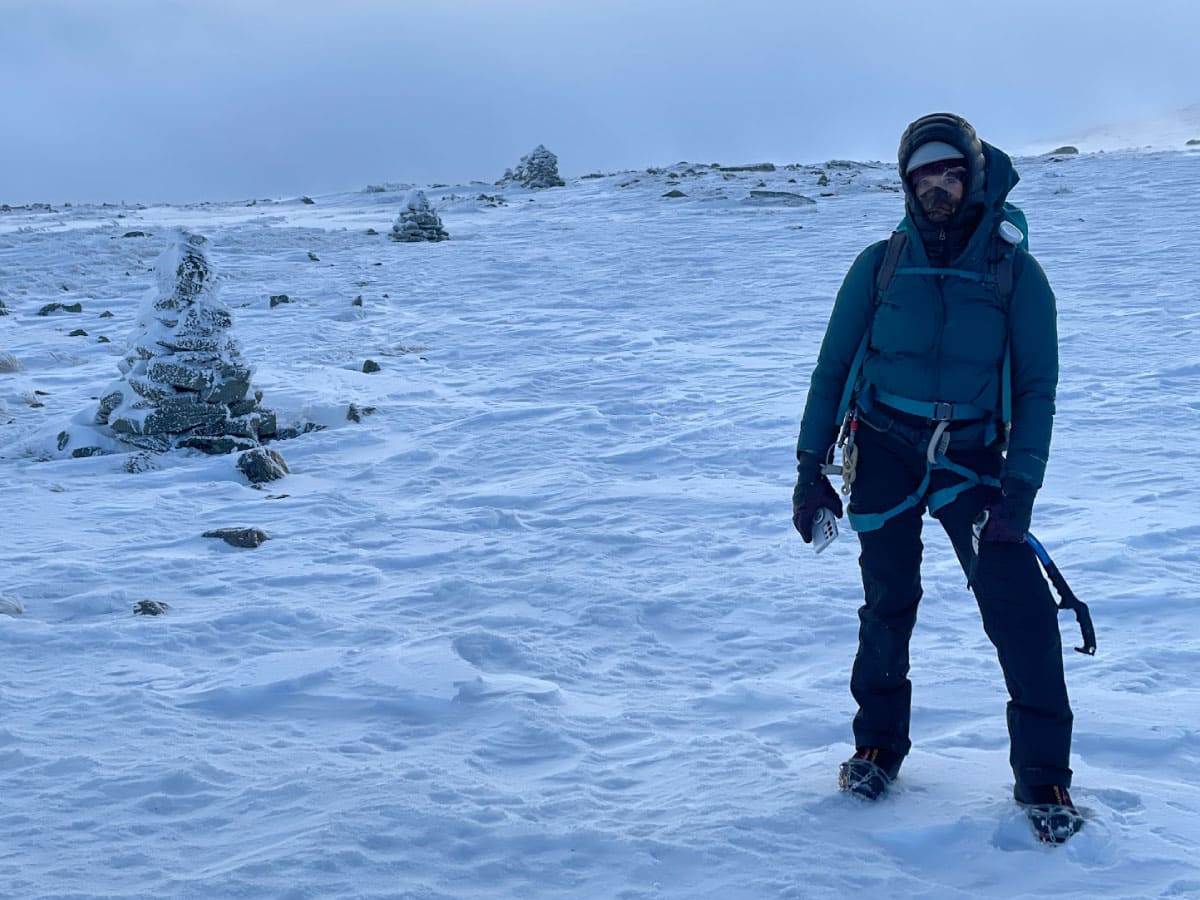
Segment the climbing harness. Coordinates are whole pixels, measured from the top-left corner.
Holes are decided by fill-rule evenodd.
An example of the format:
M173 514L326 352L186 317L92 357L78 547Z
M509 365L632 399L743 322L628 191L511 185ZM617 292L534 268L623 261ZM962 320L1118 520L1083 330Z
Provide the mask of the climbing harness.
M853 530L860 533L878 530L894 517L925 502L931 514L954 502L961 494L976 486L1000 487L1000 480L991 475L982 475L967 467L951 460L947 454L952 435L948 429L954 419L944 418L937 421L927 441L923 440L916 448L923 453L926 462L924 474L916 489L891 509L877 513L862 513L848 510L847 517ZM952 485L935 491L926 498L935 470L946 470L959 476L961 480Z

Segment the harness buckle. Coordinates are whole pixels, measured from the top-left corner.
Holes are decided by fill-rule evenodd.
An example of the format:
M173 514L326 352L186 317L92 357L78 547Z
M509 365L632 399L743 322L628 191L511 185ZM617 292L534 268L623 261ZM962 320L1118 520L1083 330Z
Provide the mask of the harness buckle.
M933 405L933 414L930 420L940 422L948 422L953 420L954 404L947 402L935 402Z

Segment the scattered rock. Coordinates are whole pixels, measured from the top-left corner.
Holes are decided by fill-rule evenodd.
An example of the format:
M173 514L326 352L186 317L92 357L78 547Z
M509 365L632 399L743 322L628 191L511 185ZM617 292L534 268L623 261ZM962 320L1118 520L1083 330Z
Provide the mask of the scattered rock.
M1069 145L1064 145L1052 151L1051 155L1078 155L1080 151L1076 147Z
M380 233L378 231L372 228L368 228L366 231L366 235L371 236L376 236Z
M362 372L368 374L381 371L381 366L375 361L371 359L364 360L362 367Z
M56 302L52 302L42 307L37 314L39 316L48 316L55 312L78 313L83 313L83 308L81 303L67 304Z
M407 194L390 235L392 240L404 242L440 242L448 239L449 235L437 214L422 191L414 189Z
M208 538L218 538L235 547L246 548L256 548L271 538L263 531L256 528L221 528L204 532L202 536Z
M801 206L814 205L817 201L803 195L791 192L762 190L751 190L748 196L753 200L773 203L778 205L793 206Z
M771 163L762 163L739 166L718 166L719 171L728 173L749 172L776 172L776 166Z
M86 458L104 455L104 449L94 446L86 446L73 449L71 454L72 458Z
M819 187L825 187L829 186L830 182L829 178L826 174L822 173L818 179L817 183Z
M352 302L352 306L361 307L365 304L364 303L362 295L358 295Z
M145 237L147 236L145 232L138 230L135 230L126 232L121 236L124 238L132 238Z
M275 440L289 440L310 433L324 430L326 426L311 422L306 422L302 426L293 428L283 428L278 430L275 436Z
M349 405L346 418L350 421L357 423L361 422L363 417L370 415L376 412L376 407L371 406L359 407L352 401Z
M109 343L112 341L106 336L102 335L97 338L97 343Z
M155 454L145 451L130 454L123 464L124 471L130 474L137 474L158 469L159 465Z
M88 333L83 329L76 329L69 332L68 336L76 337L83 336L88 336Z
M105 319L106 318L114 318L114 314L110 311L106 310L99 314L99 318Z
M275 451L260 447L242 453L239 457L236 464L238 468L252 484L261 484L280 479L291 472L281 454Z
M301 202L306 205L312 205L316 202L312 198L305 196L301 197Z
M1200 139L1191 139L1186 142L1186 146L1200 146Z
M133 615L156 616L165 614L170 608L170 604L164 601L159 601L147 599L143 599L133 606Z
M674 189L662 195L663 198L684 198L688 195L677 189Z
M310 251L308 253L308 257L310 261L320 261L318 256L314 252Z
M565 182L559 177L557 156L540 144L535 149L521 159L517 167L506 171L499 184L515 182L526 188L533 189L540 189L565 186Z
M278 295L273 295L269 296L270 307L274 308L279 305L292 302L287 294L282 294Z

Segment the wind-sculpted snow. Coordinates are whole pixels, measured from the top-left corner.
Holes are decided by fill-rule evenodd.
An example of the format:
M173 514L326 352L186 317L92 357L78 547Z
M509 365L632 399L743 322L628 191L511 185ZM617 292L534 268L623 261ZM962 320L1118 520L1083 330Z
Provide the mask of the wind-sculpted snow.
M1064 653L1076 720L1074 795L1091 819L1075 840L1053 851L1036 845L1011 800L1001 674L951 550L936 527L927 531L925 596L913 648L914 750L891 797L871 808L835 793L836 764L851 752L849 679L861 594L851 533L816 558L789 524L795 430L832 297L853 258L901 218L893 166L847 164L733 172L698 164L573 180L564 188L483 203L478 184L428 190L454 240L398 245L386 237L399 197L387 190L269 203L11 212L0 216L0 336L19 366L0 372L0 450L7 531L0 623L5 675L0 693L0 895L8 897L567 898L1110 898L1200 896L1200 639L1197 634L1200 438L1197 401L1200 157L1180 153L1018 161L1032 245L1059 295L1062 371L1053 452L1034 527L1097 621L1099 655ZM246 358L280 422L327 425L287 442L288 477L256 491L229 457L174 450L143 471L121 455L55 459L60 424L94 408L121 355L170 227L205 233ZM272 539L250 550L201 537L205 530L259 527ZM759 203L750 190L797 193L816 204ZM165 616L132 615L143 599L169 604ZM49 302L81 303L83 312L36 315ZM1064 643L1078 642L1073 620L1062 616Z

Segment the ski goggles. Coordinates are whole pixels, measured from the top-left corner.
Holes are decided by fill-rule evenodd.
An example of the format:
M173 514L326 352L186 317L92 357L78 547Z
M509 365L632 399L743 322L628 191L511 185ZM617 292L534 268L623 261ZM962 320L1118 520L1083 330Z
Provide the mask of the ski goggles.
M965 186L968 175L968 171L961 160L944 160L933 162L915 169L909 176L909 182L913 189L919 193L945 180L950 180Z

